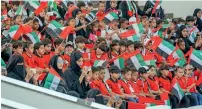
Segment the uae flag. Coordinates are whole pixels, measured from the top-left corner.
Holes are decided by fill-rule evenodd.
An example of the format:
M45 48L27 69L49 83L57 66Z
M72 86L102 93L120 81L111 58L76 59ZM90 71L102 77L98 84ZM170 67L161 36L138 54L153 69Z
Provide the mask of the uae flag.
M43 87L49 89L53 90L58 91L64 90L64 87L61 87L65 85L65 82L64 81L56 71L51 67L48 74L47 75L45 79Z
M35 44L35 43L40 42L40 40L38 36L35 32L30 32L32 33L27 33L26 35L30 40L32 42Z
M137 22L133 23L127 27L129 28L127 29L132 30L130 29L135 30L136 34L139 34L144 32L144 28L142 23L135 23Z
M147 55L143 56L143 58L147 66L150 65L156 66L156 61L153 55Z
M63 8L63 9L67 10L67 5L68 1L64 0L59 2L61 3L60 4Z
M169 55L171 55L175 49L175 47L170 43L164 40L159 37L155 37L154 43L152 45L152 49L154 50L160 55L164 58L167 59Z
M46 28L46 32L52 37L54 38L54 39L58 36L55 32L56 29L60 29L62 26L60 23L54 20L50 22Z
M73 32L73 27L71 26L65 26L67 27L62 27L54 30L57 35L58 36L63 39L65 40L69 35L72 30Z
M101 66L105 68L106 68L107 64L106 60L98 60L94 61L94 62L93 66L96 67Z
M136 34L136 31L134 30L129 30L120 34L120 38L130 40L134 42L136 41L140 41L140 36Z
M20 30L21 29L23 34L26 34L32 32L32 27L26 24L24 24L20 26Z
M89 23L93 21L96 17L96 14L93 12L88 13L90 14L86 14L85 19L85 21Z
M133 68L134 68L138 69L143 66L146 66L146 64L141 54L136 52L137 51L133 52L135 53L129 54L130 55L128 60L126 62L128 66L128 67Z
M201 70L202 70L202 50L196 50L192 48L190 51L189 59L189 63L195 67Z
M8 36L14 40L18 40L23 32L22 33L22 28L21 30L19 25L13 25L15 26L11 26L8 32Z
M105 23L107 24L114 20L114 19L118 20L119 19L118 15L114 12L110 12L106 14L104 18Z
M181 89L180 85L176 82L175 81L172 87L171 92L171 93L176 96L179 100L180 101L181 101L185 94L183 90Z
M122 69L126 66L124 65L125 59L121 57L118 58L114 60L114 65L116 65L118 67L120 68L118 69Z
M39 9L40 3L39 2L34 0L29 0L31 1L27 1L25 5L25 9L27 9L33 12L37 12L38 7Z
M177 46L176 49L172 54L173 59L178 59L176 63L174 63L175 66L179 66L183 67L184 65L185 63L186 65L186 60L184 56L184 54Z
M15 15L22 15L23 11L23 6L21 5L19 6L18 7L18 8L16 12L15 11Z
M160 4L162 3L162 0L157 0L155 1L151 0L151 2L154 6L152 10L152 14L156 13L156 10L160 8ZM155 2L155 3L154 4L154 2Z
M196 37L196 33L195 32L191 32L190 37L189 35L189 39L193 44Z
M156 104L154 103L144 103L148 106L146 107L156 106Z

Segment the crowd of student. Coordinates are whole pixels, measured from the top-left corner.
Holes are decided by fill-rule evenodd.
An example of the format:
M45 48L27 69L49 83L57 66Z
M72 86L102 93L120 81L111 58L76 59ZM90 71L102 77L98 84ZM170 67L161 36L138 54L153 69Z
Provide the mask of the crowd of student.
M67 10L63 7L61 2L56 2L58 11L60 18L55 14L50 14L51 11L47 9L42 10L39 15L35 15L26 9L23 10L21 15L16 15L19 6L24 4L18 1L8 1L10 2L1 1L1 14L3 17L1 20L1 44L1 67L2 75L32 84L47 88L47 81L49 81L50 73L55 71L54 76L60 77L60 83L52 85L50 89L84 99L91 100L103 104L117 108L145 108L148 104L165 105L165 101L170 101L171 107L176 108L202 105L202 61L198 60L198 66L194 66L187 62L182 66L170 65L168 61L163 56L152 49L152 38L156 35L157 29L165 24L168 24L165 35L161 38L182 50L185 59L189 60L187 55L191 49L200 50L198 57L202 55L202 28L201 9L195 9L192 16L187 16L185 20L181 18L163 20L164 16L162 8L158 8L156 12L151 13L155 3L150 1L147 2L143 11L139 7L134 1L102 1L98 2L98 10L96 13L97 20L109 12L116 12L120 19L115 19L107 24L104 20L100 20L92 21L89 25L86 20L85 15L93 11L93 4L89 2L87 3L81 1L77 2L66 2ZM124 68L121 68L110 61L120 56L126 57L137 51L140 51L141 56L151 55L154 57L156 65L141 66L138 69L125 61ZM40 41L35 43L30 41L24 34L16 41L12 41L11 37L7 37L10 27L14 25L21 25L24 24L32 27L32 31L36 33ZM44 30L53 19L58 22L63 26L72 26L74 29L65 40L61 38L54 38ZM128 25L138 21L142 23L144 30L138 41L127 40L123 40L120 34L128 31ZM172 83L177 82L185 94L182 99L172 93ZM103 60L107 62L107 66L96 66L95 63L99 60ZM195 31L196 35L195 39L190 40L191 31ZM128 12L130 11L129 5L133 9L132 13ZM110 78L105 76L110 74ZM167 95L165 98L161 95ZM57 88L52 88L57 85Z

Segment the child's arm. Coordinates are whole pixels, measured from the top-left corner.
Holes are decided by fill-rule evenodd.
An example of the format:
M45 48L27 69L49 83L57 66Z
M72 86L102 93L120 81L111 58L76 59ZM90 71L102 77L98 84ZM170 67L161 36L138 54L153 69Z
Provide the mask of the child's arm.
M191 88L192 88L196 86L196 83L193 83L191 86L187 87L188 92Z
M119 34L119 30L115 30L107 35L110 37L116 33Z
M159 89L163 92L165 92L171 94L170 92L162 88Z
M86 28L86 25L82 25L82 26L77 27L76 26L75 31L77 31L83 28Z

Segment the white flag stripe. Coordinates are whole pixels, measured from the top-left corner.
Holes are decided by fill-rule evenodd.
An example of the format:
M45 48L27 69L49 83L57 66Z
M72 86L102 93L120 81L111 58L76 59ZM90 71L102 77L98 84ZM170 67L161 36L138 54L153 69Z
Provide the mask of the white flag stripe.
M191 57L190 58L197 63L202 66L202 62L199 58L192 54L191 53Z

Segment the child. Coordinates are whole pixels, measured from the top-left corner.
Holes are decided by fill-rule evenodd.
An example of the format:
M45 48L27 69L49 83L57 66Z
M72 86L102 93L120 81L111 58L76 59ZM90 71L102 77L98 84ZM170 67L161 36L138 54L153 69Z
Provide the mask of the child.
M152 94L150 90L151 90L149 85L148 84L148 80L147 82L148 76L148 74L146 68L145 69L146 65L145 67L140 67L138 70L138 74L139 72L140 76L137 82L137 85L141 92L143 94L147 97L153 98L157 97L153 94Z
M106 33L106 23L102 20L100 20L99 23L99 27L98 32L99 30L100 34L99 36L105 38L107 38Z
M16 54L21 55L23 52L23 43L20 41L15 41L12 46L13 50L14 53L12 54Z
M29 17L24 19L24 24L26 24L30 26L31 27L33 27L33 18Z
M77 6L82 12L82 13L86 14L87 13L86 10L86 6L85 2L81 1L80 0L77 4Z
M103 17L105 13L105 3L103 1L99 1L98 6L98 12L96 13L97 19L99 19Z
M68 10L75 5L74 4L72 1L68 1L67 4L67 10ZM65 20L69 20L67 19L71 16L69 16L69 11L67 11L65 15Z
M91 13L89 12L93 11L93 4L90 2L87 3L87 8L86 9L87 13L85 14Z
M8 16L12 18L15 16L16 16L16 11L17 11L19 6L21 5L20 2L21 1L12 1L12 5L10 10L8 12ZM27 16L27 13L23 7L22 11L23 19Z
M120 33L126 32L127 30L127 26L129 25L129 21L125 18L121 18L120 21Z
M193 69L193 66L188 64L186 64L184 68L185 70L185 78L187 89L186 87L187 91L188 91L192 94L190 95L197 99L197 103L196 104L198 105L202 105L202 95L196 91L196 81L193 75L193 71L192 73Z
M120 40L119 35L118 35L120 31L119 30L118 26L119 24L118 20L116 20L114 19L110 24L110 29L107 31L109 39L113 40L118 39L116 40Z
M91 88L95 88L98 82L99 76L99 69L96 67L92 67L92 77L90 81L90 86Z
M120 45L119 44L119 40L113 40L111 45L110 48L111 46L111 51L109 57L112 59L118 56L119 56Z
M127 51L129 54L134 52L135 51L134 46L134 42L130 40L128 40L127 43Z
M6 1L2 1L1 4L1 15L7 15L8 11L8 9Z
M119 75L120 71L118 67L114 65L112 65L112 67L111 65L109 69L110 77L107 81L106 81L109 87L114 94L114 95L124 99L125 97L125 95L123 95L122 91L121 93L121 87L119 83L118 82Z
M127 98L129 99L127 100L137 103L138 101L137 97L134 93L134 91L132 87L129 83L130 79L131 81L131 76L132 72L130 68L128 67L124 67L126 68L123 68L122 72L122 76L123 78L119 80L118 81L118 82L121 86L122 92L126 97Z
M39 25L39 20L38 19L34 19L33 22L33 24L32 28L33 32L35 32L38 36L38 37L41 41L44 37L45 36L41 36L43 35L38 31L40 26Z
M82 36L77 36L76 40L75 38L75 43L77 47L77 51L81 51L79 52L84 53L85 51L84 50L85 44L86 40L85 42L86 39Z
M55 55L60 55L64 52L65 46L65 41L62 39L58 38L54 41L55 49Z
M76 35L75 31L73 31L69 34L68 39L68 41L70 41L74 43L75 43ZM72 18L69 18L67 22L68 26L76 27L74 26L76 26L76 22L75 18L71 17Z
M117 1L115 0L111 1L110 2L110 8L106 11L109 12L114 12L119 15L120 14L121 14L120 10L116 9L117 5Z
M182 50L184 54L186 53L185 48L185 44L184 40L180 39L178 39L177 43L177 47L178 46L180 50Z
M119 50L120 54L122 54L126 52L126 48L127 44L126 41L122 40L121 40L119 44L120 46L120 52Z
M19 25L23 24L22 17L19 15L17 15L13 17L14 23L15 25Z
M172 81L175 82L173 81L177 81L183 91L184 91L185 95L182 99L180 105L180 107L184 107L195 106L197 105L197 98L196 100L195 96L193 96L189 95L189 91L185 88L187 88L186 85L184 75L184 69L183 68L178 66L179 67L176 67L175 77L174 77Z
M95 43L98 37L97 31L98 32L99 23L97 22L93 22L91 25L91 27L87 27L91 30L86 30L88 33L88 31L91 33L87 34L88 39L93 42Z
M25 42L24 47L24 53L22 55L24 59L26 69L27 68L36 68L33 57L35 56L33 56L34 48L34 44L31 42Z
M66 69L70 64L70 58L71 54L74 50L74 46L72 42L67 42L64 53L63 58L65 62L64 64L64 68L66 71Z
M191 35L191 31L192 31L200 35L200 33L197 27L195 25L194 27L195 20L193 16L187 16L186 19L186 23L188 24L187 27L188 32L188 36Z
M51 52L52 44L51 40L47 38L46 38L42 40L43 45L44 43L44 48L45 52L43 56L43 57L45 60L44 59L45 63L44 62L45 66L48 66L48 64L51 58L54 54L55 53Z

